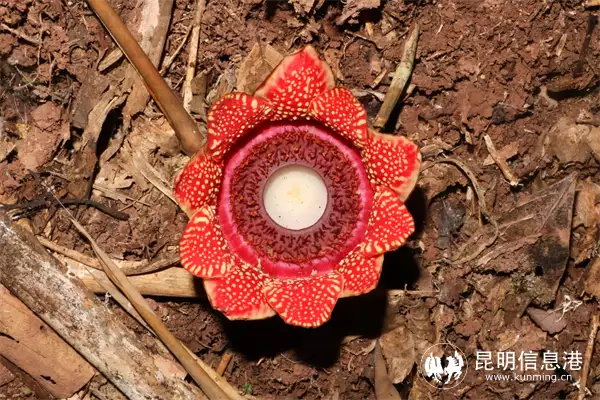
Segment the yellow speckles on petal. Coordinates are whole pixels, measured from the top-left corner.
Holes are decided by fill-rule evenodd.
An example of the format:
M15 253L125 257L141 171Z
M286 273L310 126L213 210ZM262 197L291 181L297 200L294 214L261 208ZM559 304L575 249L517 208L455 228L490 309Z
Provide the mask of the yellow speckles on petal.
M373 203L373 210L370 217L367 230L363 244L363 250L365 255L372 256L378 255L401 247L409 236L414 232L414 221L411 215L395 192L383 186L378 186L375 191Z
M269 109L264 101L243 93L234 93L225 96L216 102L211 108L208 115L208 126L209 138L208 147L215 158L220 159L229 149L232 144L259 123L268 119Z
M216 219L214 208L210 206L206 205L196 212L189 221L187 226L180 241L180 254L182 266L193 274L203 278L213 278L225 275L235 263L234 256L229 250Z
M330 68L321 60L316 52L312 47L308 46L292 55L285 57L268 78L255 92L256 97L267 100L276 106L271 118L275 120L301 118L308 114L311 100L320 94L334 87L334 79Z
M286 323L306 327L317 327L328 320L343 288L344 284L342 276L335 272L331 272L325 275L291 280L269 279L265 284L265 297L267 301Z
M356 147L361 148L365 146L367 142L367 126L366 113L363 106L357 101L349 90L340 87L336 87L314 99L311 105L310 115L334 130L338 134L352 142Z
M388 135L381 134L374 131L369 131L369 139L368 146L364 149L361 154L365 162L365 167L371 180L380 185L384 185L395 191L403 202L407 199L416 184L420 168L421 160L421 156L417 145L408 139L402 136Z
M341 297L354 296L369 292L375 288L379 280L384 256L383 255L371 256L366 256L362 249L364 248L359 245L342 260L338 272L344 277L344 285Z
M212 306L223 313L228 319L261 319L270 317L275 315L275 311L266 303L263 292L266 275L256 268L245 264L238 264L229 273L222 278L218 279L208 279L204 281L205 289Z
M199 209L206 204L210 203L215 197L220 186L222 171L222 164L213 160L209 155L202 152L195 155L178 175L175 180L174 185L174 197L184 210L190 214Z

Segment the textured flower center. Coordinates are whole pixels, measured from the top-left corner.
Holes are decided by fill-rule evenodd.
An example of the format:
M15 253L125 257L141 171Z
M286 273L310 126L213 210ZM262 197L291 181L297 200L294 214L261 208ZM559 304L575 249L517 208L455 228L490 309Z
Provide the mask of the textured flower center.
M241 146L227 162L219 202L218 214L225 236L233 248L244 261L260 265L263 270L272 275L290 277L304 276L331 271L343 257L362 240L371 208L371 190L361 161L356 151L337 138L327 129L316 124L287 124L271 125L263 129Z
M263 192L263 202L266 213L274 222L284 228L292 230L299 230L307 228L318 222L325 212L328 201L328 192L325 183L319 174L313 169L300 165L288 165L274 172L268 179Z

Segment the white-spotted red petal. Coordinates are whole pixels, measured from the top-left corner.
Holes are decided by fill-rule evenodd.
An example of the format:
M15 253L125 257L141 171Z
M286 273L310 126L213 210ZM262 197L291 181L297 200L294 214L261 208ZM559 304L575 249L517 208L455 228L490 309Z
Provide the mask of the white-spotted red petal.
M268 119L268 116L271 110L266 102L263 100L244 93L232 93L225 96L219 100L211 107L207 117L208 145L209 150L216 159L220 159L231 147L236 140L243 136L260 123Z
M334 87L335 81L331 70L327 64L320 59L318 54L312 46L307 46L302 49L284 58L268 77L254 93L255 97L261 98L270 102L274 111L273 119L296 119L307 115L309 110L311 101L322 93Z
M235 264L235 258L228 247L216 218L213 207L206 205L193 214L185 229L182 237L180 241L180 253L181 263L184 268L196 276L203 278L212 278L224 276Z
M395 191L403 202L406 200L414 188L419 174L421 162L421 155L417 145L406 137L393 135L381 134L369 129L369 142L365 149L361 152L367 172L371 180L377 184L386 186Z
M355 296L370 292L377 286L380 276L384 257L383 254L374 256L366 256L362 250L362 246L358 246L354 250L347 255L340 263L340 267L337 271L344 277L344 285L341 297Z
M242 264L232 269L225 277L217 279L208 279L204 281L204 286L210 302L214 308L224 313L226 317L232 320L242 319L249 320L263 319L276 315L275 311L266 303L263 291L264 285L267 275L255 268L245 264Z
M398 197L395 192L383 186L379 186L375 188L373 204L373 210L370 217L364 240L362 244L365 256L372 256L382 254L389 251L395 250L402 246L410 235L415 231L414 220L402 201Z
M286 323L303 327L317 327L329 320L333 309L343 289L343 279L341 275L333 271L325 275L287 280L269 279L265 284L265 297L267 302L279 315Z
M222 163L214 161L206 152L200 152L193 156L185 167L176 177L174 183L174 196L181 208L190 216L196 211L205 205L211 203L211 200L215 199L220 186L223 167Z
M359 148L363 148L366 144L368 139L367 134L367 116L364 108L360 102L355 98L348 89L337 87L323 93L312 101L311 106L310 115L327 126Z

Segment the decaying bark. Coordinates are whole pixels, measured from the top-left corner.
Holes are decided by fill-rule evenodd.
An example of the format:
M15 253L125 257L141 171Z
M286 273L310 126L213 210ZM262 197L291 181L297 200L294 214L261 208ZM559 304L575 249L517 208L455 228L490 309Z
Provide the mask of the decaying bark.
M18 299L11 294L4 286L0 284L0 355L33 378L41 386L55 398L66 398L70 397L90 380L95 372L92 366L59 337L52 329L34 314Z
M166 376L160 368L155 356L149 353L129 330L84 286L82 282L50 255L31 233L11 223L6 215L0 214L0 282L5 286L28 307L52 328L91 364L104 375L130 399L163 399L168 400L187 399L206 399L199 389L171 376Z

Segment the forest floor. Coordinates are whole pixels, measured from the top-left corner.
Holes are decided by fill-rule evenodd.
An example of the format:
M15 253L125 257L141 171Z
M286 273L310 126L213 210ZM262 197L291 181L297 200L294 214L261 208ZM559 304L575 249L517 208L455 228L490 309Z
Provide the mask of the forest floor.
M387 131L408 136L421 146L424 161L421 179L408 204L418 228L406 246L386 256L381 284L370 294L340 301L330 322L321 328L309 330L288 326L276 318L254 322L231 322L213 310L203 295L197 299L151 298L151 304L175 335L212 367L231 355L223 376L242 392L266 399L376 399L375 341L380 338L389 376L404 399L524 399L577 398L584 364L589 366L588 398L600 398L600 344L586 357L593 317L597 314L600 295L599 227L600 223L600 32L597 8L586 8L581 0L548 1L460 0L407 1L351 0L340 2L316 0L267 1L253 0L208 0L200 31L194 116L204 127L206 105L244 83L247 90L268 62L264 53L251 51L257 43L285 54L311 43L331 66L339 84L355 92L372 121L380 107L413 25L420 24L417 55L408 93L404 95ZM128 215L127 220L120 220L92 207L68 206L104 250L117 260L154 260L174 256L187 218L171 200L147 180L135 157L141 155L168 184L185 160L155 103L132 99L127 60L114 54L115 45L85 2L60 0L0 0L0 204L47 200L50 191L60 198L84 198L91 194L91 199ZM450 343L462 350L469 368L459 386L439 391L418 374L422 354L435 343ZM35 234L92 257L92 250L60 208L46 201L43 207L21 209L19 216L28 218ZM177 54L163 76L179 94L186 71L188 46L176 53L193 20L196 0L176 0L162 58ZM19 379L0 367L0 398L27 399L38 398ZM137 1L114 0L110 3L131 27L141 19ZM547 379L491 380L485 374L541 374ZM521 363L531 353L537 368L526 371ZM516 356L515 366L501 367L499 357ZM493 370L478 369L489 355ZM143 338L145 331L129 319L129 325ZM568 375L571 380L551 380L551 376ZM108 306L128 318L115 302Z

